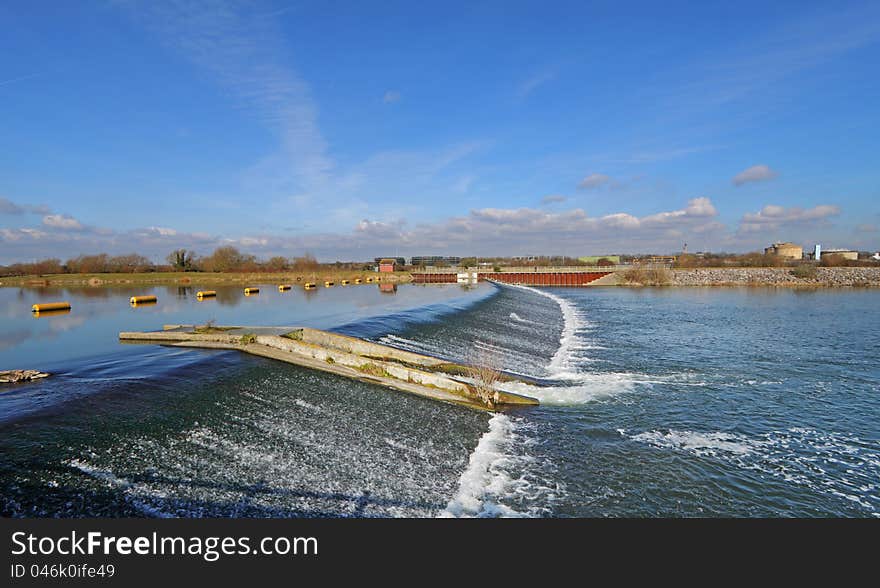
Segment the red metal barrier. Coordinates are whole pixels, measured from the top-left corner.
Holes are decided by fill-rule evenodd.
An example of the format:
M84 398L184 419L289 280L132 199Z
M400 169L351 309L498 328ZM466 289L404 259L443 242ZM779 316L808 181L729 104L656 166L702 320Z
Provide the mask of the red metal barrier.
M504 283L539 286L576 287L584 286L611 273L612 272L482 272L478 274L480 280L488 279ZM457 274L450 272L438 272L436 273L413 273L413 279L414 283L457 283Z

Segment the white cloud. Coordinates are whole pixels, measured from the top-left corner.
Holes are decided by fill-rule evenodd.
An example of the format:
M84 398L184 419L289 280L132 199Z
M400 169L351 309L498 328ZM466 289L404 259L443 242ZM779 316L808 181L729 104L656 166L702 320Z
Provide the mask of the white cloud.
M383 97L383 103L390 104L398 102L401 98L400 92L394 90L386 91Z
M740 221L739 232L744 233L752 233L767 230L774 230L787 225L814 225L827 223L830 218L840 214L840 209L833 205L820 205L812 208L804 209L797 207L786 208L778 205L766 205L758 213L746 213Z
M735 186L740 186L747 183L752 182L766 181L777 177L778 173L766 165L760 164L747 168L735 176L732 181Z
M79 221L72 217L59 214L50 214L43 217L42 222L44 226L64 230L81 230L85 228Z
M148 228L147 231L154 233L160 236L174 236L178 234L178 233L175 229L163 227L158 227L154 226Z
M579 188L587 190L596 189L608 183L611 179L609 176L598 173L591 173L582 180L578 185Z
M186 3L145 3L135 14L168 45L197 66L212 74L220 83L231 90L269 127L279 133L281 166L301 190L309 190L325 182L335 163L327 154L327 145L318 126L318 110L308 85L287 62L288 49L275 18L254 17L246 3L241 4L221 0L206 7L199 7Z

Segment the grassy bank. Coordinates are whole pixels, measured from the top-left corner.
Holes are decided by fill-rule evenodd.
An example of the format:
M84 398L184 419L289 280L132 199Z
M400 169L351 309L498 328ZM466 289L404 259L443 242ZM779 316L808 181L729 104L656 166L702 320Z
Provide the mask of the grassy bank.
M82 286L154 285L178 284L225 285L265 284L269 283L301 285L307 282L322 283L329 280L339 283L343 280L350 280L372 278L381 278L381 282L398 283L410 282L412 278L409 272L379 273L364 271L342 270L327 268L313 271L301 272L288 271L281 272L233 273L195 272L100 273L90 274L62 274L38 275L0 278L0 286L9 287Z

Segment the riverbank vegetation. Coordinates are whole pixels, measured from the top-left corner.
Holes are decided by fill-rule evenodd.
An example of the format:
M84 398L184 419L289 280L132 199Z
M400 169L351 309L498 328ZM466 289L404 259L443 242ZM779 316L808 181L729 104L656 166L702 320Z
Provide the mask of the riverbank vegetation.
M165 264L157 264L138 254L111 256L106 254L82 255L63 262L59 259L48 259L30 263L19 263L0 267L0 281L7 286L34 286L154 284L172 283L177 284L269 283L281 281L293 284L352 281L375 275L371 265L360 262L319 263L313 255L307 253L299 257L289 258L278 256L263 260L230 246L219 248L209 255L200 257L191 251L183 249L174 250L167 256ZM381 280L389 282L405 282L411 279L408 272L382 273Z
M658 286L669 285L672 281L672 276L669 270L661 267L643 266L637 266L621 273L621 282L627 285Z
M62 262L58 257L26 263L18 263L0 267L0 277L34 276L72 274L170 273L185 272L230 273L315 272L328 269L364 271L367 267L362 262L338 262L326 264L319 263L313 255L307 253L300 257L287 258L279 255L262 261L252 254L244 253L231 246L216 248L210 255L200 256L186 249L173 250L166 258L166 263L155 263L143 256L135 253L125 255L111 256L107 254L81 255Z

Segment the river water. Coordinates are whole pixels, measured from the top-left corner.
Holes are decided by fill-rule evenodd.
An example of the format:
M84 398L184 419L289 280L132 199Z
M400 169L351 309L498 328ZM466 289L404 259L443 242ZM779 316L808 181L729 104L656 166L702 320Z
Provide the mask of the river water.
M268 284L258 297L243 297L240 288L219 288L216 301L196 302L193 288L45 290L0 288L0 369L35 368L54 373L40 383L0 387L0 510L9 516L879 516L880 501L880 292L873 290L683 289L536 289L482 284L474 288L405 285L384 294L372 285L280 293ZM158 329L165 323L200 323L213 319L219 324L303 325L329 329L457 361L477 361L536 379L543 385L507 384L510 389L540 398L541 407L489 415L235 352L118 344L117 331ZM64 299L74 303L70 314L30 317L30 303ZM157 306L129 308L127 297L151 292L160 297Z

